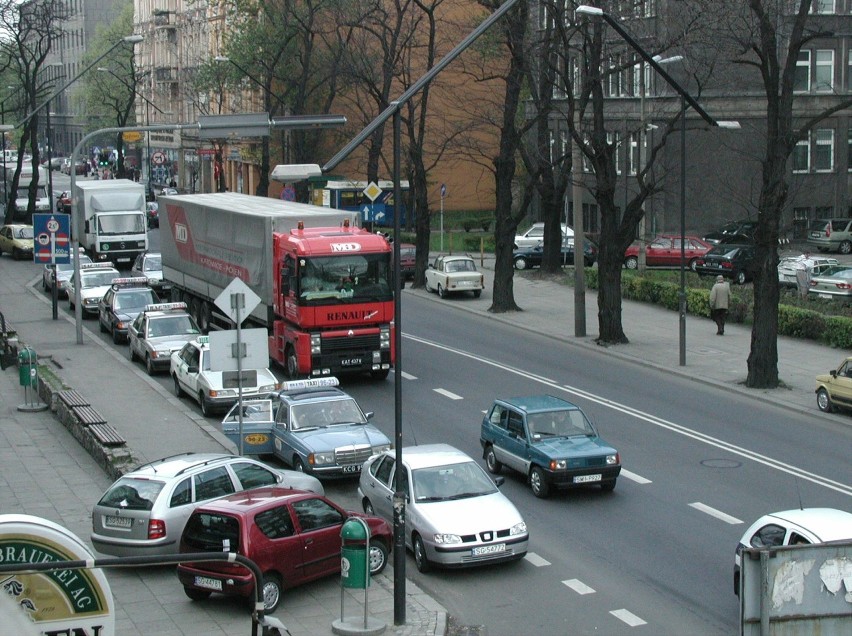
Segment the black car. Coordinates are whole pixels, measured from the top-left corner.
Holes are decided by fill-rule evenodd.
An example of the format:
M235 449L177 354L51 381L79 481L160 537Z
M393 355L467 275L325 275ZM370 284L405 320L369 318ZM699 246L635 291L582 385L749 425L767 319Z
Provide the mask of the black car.
M753 278L756 254L754 245L720 243L696 261L695 270L700 276L711 275L721 275L739 284L743 284Z
M115 278L110 288L100 300L98 304L98 312L100 331L106 333L111 333L113 342L117 344L128 340L128 328L138 314L144 310L147 305L159 303L159 299L152 289L148 285L148 279L143 277L134 278Z
M514 250L513 255L513 262L515 269L522 270L541 266L543 258L543 246L539 245L534 247L522 248ZM561 265L574 265L574 245L573 240L567 240L562 242L561 253ZM584 262L586 267L590 267L596 262L597 251L596 246L587 240L584 243Z
M732 236L736 236L736 243L753 242L755 232L758 224L756 220L750 220L746 219L728 223L720 228L703 236L703 240L715 244L726 242L730 243Z

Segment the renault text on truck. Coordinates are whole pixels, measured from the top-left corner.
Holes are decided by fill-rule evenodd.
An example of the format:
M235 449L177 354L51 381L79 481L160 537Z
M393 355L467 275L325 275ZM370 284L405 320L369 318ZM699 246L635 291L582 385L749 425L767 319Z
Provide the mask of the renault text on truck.
M75 181L72 203L76 210L75 222L83 226L74 228L75 235L80 237L80 243L93 262L133 263L137 256L147 250L148 244L144 185L125 179L99 181Z
M356 227L357 213L228 192L223 193L165 196L160 199L163 276L172 286L172 300L186 302L202 331L234 327L233 323L215 304L217 297L238 277L261 299L243 325L265 327L269 334L269 358L284 367L291 379L367 372L378 378L386 378L393 363L393 298L391 248L384 237Z

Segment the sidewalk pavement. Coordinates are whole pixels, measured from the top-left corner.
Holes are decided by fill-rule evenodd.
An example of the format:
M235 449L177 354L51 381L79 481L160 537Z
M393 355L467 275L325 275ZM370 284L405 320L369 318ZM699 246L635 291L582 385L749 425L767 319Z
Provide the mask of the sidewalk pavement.
M846 352L787 337L778 338L780 389L756 390L744 388L751 327L729 323L723 336L717 336L711 319L687 315L686 367L679 367L678 313L631 301L623 302L623 325L631 343L603 348L594 342L597 331L597 296L591 289L585 293L587 336L574 337L574 288L527 273L514 276L513 295L522 312L490 314L494 263L482 262L487 288L480 299L443 300L420 289L403 291L424 297L568 343L707 383L811 415L850 424L849 416L820 414L815 403L814 376L836 367ZM38 351L39 361L71 387L80 391L105 418L120 430L138 464L183 451L233 451L233 445L198 413L148 377L142 368L97 338L95 321L85 321L84 346L77 345L75 324L62 307L58 320L53 320L49 298L41 291L39 267L0 257L0 310L16 329L22 342ZM86 541L90 535L90 508L111 481L49 411L30 413L16 409L25 400L15 367L0 374L0 511L40 515L65 526ZM117 605L117 634L195 634L203 624L205 634L235 634L248 626L247 616L230 603L192 603L183 596L171 569L113 570L108 573ZM370 615L388 625L388 634L446 634L447 610L408 581L405 626L393 627L393 587L389 574L382 574L370 589ZM275 615L285 623L293 636L332 634L331 623L340 616L339 580L331 578L293 590ZM348 594L346 603L347 615L363 615L362 595Z

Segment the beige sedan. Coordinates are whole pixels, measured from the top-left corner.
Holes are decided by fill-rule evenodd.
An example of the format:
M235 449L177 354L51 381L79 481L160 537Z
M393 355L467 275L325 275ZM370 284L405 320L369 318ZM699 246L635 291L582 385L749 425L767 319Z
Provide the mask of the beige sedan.
M436 291L441 298L445 298L449 294L471 292L475 298L479 298L484 287L484 276L477 269L472 257L461 255L450 255L446 256L439 256L428 267L425 273L425 287L427 292Z
M828 374L816 376L816 383L817 405L822 412L831 412L838 407L852 409L852 355L844 360L836 370L831 370Z

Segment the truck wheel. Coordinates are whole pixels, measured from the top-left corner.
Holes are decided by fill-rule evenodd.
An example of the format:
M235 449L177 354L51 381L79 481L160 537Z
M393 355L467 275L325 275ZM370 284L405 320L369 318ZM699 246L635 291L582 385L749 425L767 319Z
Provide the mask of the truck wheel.
M289 380L294 380L299 379L298 362L293 345L288 345L285 352L286 366L286 372Z

